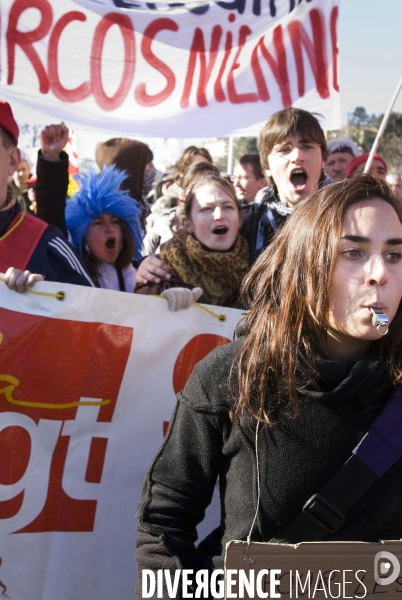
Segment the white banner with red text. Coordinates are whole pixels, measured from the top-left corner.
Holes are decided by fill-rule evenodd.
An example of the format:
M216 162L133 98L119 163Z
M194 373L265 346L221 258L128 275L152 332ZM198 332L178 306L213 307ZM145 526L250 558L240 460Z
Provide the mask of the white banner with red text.
M215 347L230 341L241 314L238 310L210 307L215 316L194 305L188 310L171 313L164 299L104 290L43 282L35 285L35 290L46 294L12 292L0 281L0 597L16 600L133 600L135 583L134 543L136 536L136 511L146 470L162 441L175 403L175 394L182 390L195 364ZM208 533L218 522L204 524L204 533ZM55 296L60 290L66 294L63 301ZM217 519L218 510L211 510L210 519Z
M139 135L163 138L216 137L231 135L255 135L272 113L291 105L322 115L322 126L326 129L340 128L337 28L339 0L203 0L153 3L137 0L2 0L0 28L0 96L14 104L47 116L50 122L65 120L72 128L101 131L128 136Z

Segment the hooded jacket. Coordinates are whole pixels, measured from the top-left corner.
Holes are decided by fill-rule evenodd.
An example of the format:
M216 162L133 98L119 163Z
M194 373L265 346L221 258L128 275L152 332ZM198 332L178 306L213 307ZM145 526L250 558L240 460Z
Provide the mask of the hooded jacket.
M241 339L215 350L196 366L183 392L178 395L178 402L165 439L147 474L138 516L140 521L137 554L139 577L142 569L208 569L223 568L226 543L231 540L245 540L250 530L257 504L257 483L255 427L250 430L237 423L232 425L229 414L235 396L236 374L232 375L233 397L227 384L232 363L241 343ZM393 391L386 367L374 350L358 361L336 362L318 357L318 375L315 381L299 393L300 411L293 417L285 397L274 414L275 425L260 430L258 437L258 452L261 494L259 508L251 540L267 542L285 527L301 510L305 502L322 488L348 459ZM378 541L382 539L399 539L402 535L402 460L398 460L346 514L346 523L337 533L327 536L326 540ZM221 525L196 547L196 526L202 519L211 500L215 483L219 476L221 499Z

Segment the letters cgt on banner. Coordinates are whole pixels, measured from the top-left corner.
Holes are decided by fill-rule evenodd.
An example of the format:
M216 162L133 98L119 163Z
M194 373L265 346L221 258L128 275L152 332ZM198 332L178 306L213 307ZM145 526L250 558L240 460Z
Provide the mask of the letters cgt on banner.
M91 288L63 285L67 298L61 302L54 295L60 288L59 284L41 283L36 289L50 293L45 295L11 293L0 281L0 592L12 600L104 600L133 598L135 582L134 546L136 521L135 514L146 469L161 443L175 402L175 393L183 389L195 363L215 347L231 340L240 312L232 309L217 309L227 318L224 322L195 306L179 313L169 313L166 300Z
M64 118L72 126L83 129L108 130L112 133L147 135L159 137L195 137L255 134L273 112L292 105L323 115L323 128L334 129L340 126L337 31L339 0L244 0L146 3L139 0L1 0L0 95L6 99L57 120Z

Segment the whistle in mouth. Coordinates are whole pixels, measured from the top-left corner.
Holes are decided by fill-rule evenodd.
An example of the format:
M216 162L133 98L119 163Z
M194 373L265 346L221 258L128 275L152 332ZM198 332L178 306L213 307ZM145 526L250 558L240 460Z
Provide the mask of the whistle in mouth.
M388 327L388 323L389 321L388 317L381 309L373 308L371 307L370 309L373 315L372 320L372 322L373 326L380 327Z

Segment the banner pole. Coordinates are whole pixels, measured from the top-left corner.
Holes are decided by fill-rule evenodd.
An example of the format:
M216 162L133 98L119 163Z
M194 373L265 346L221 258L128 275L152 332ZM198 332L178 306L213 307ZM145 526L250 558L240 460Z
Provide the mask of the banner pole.
M402 86L402 75L395 90L390 103L388 107L387 111L384 116L372 147L368 158L363 172L366 173L370 170L373 160L375 154L379 143L379 141L382 136L387 124L394 105L399 93Z
M227 169L227 173L231 176L233 173L233 167L234 147L234 139L231 135L228 139L228 152Z

